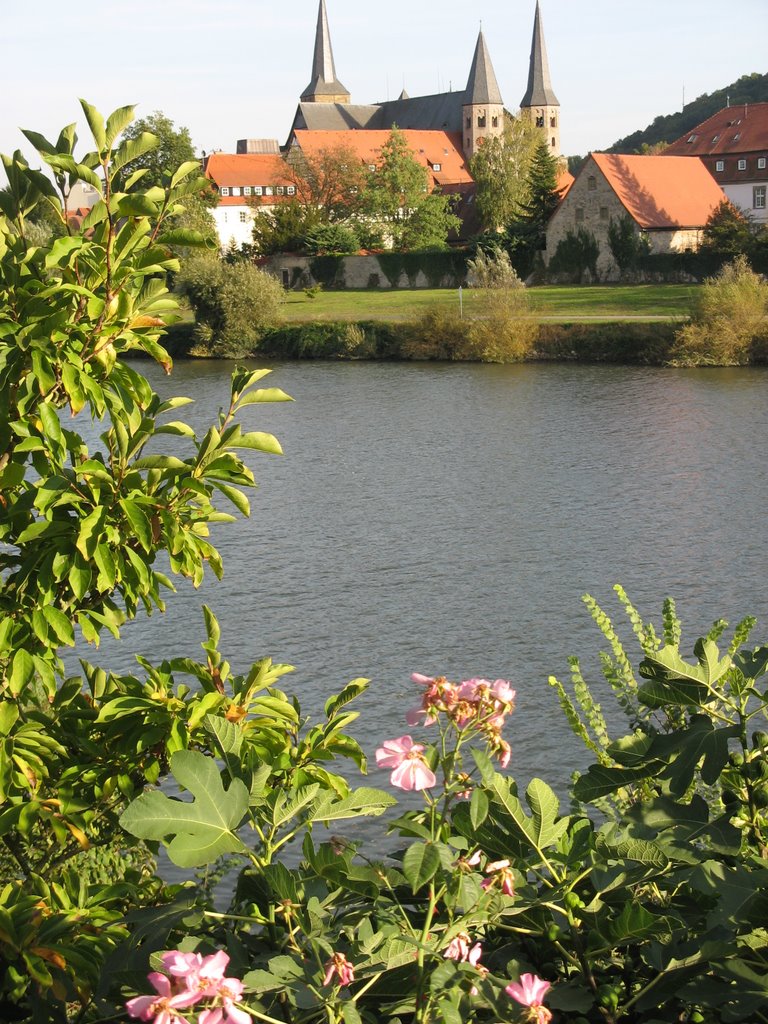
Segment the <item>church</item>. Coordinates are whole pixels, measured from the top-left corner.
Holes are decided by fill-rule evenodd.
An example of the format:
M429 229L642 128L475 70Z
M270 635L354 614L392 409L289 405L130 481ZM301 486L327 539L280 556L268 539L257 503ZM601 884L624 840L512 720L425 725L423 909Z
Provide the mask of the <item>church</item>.
M485 139L503 134L505 109L485 36L480 29L471 63L466 88L411 98L404 90L396 100L367 104L353 103L351 93L339 79L334 59L326 0L320 0L309 83L302 92L285 145L281 147L276 140L239 139L236 154L212 153L206 160L204 170L219 192L219 203L214 213L222 246L250 242L252 220L256 209L268 210L294 196L296 189L284 173L283 156L297 148L308 154L337 147L340 143L355 151L362 163L374 168L383 143L394 126L402 131L415 158L427 169L432 187L464 197L471 196L473 183L468 164ZM553 157L560 157L560 106L551 83L540 5L536 0L527 84L518 116L529 119L540 130Z

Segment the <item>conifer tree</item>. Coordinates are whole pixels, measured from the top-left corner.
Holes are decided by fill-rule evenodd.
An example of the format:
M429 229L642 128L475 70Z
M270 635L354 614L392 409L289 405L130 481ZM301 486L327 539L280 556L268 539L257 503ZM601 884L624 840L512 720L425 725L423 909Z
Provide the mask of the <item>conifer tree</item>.
M518 215L508 230L508 245L514 268L524 280L532 271L536 254L545 247L545 236L546 226L559 201L557 182L558 172L556 159L550 152L546 142L541 140L537 146L530 164L527 181L527 200L520 205Z

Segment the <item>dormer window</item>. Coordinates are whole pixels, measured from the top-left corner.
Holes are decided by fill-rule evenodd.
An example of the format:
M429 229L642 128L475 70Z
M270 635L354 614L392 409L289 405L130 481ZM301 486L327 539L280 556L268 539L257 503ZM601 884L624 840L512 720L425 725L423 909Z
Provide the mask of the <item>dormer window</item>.
M442 167L441 163L433 163L432 166L433 171L437 172L441 171Z
M220 192L221 197L226 197L230 195L230 188L228 187L221 187Z

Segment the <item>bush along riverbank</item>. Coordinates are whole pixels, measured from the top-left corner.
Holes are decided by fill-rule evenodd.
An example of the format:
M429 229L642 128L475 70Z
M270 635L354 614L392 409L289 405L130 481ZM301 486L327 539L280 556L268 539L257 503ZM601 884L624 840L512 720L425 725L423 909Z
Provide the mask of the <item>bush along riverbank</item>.
M434 315L428 323L342 322L323 322L282 325L267 332L255 349L232 354L239 358L254 356L279 359L450 360L479 361L477 353L462 354L463 342L467 336L466 321ZM528 351L514 359L497 361L611 362L661 366L669 362L679 325L672 322L612 323L563 323L538 325ZM175 358L206 357L192 336L193 324L181 323L169 329L166 346Z

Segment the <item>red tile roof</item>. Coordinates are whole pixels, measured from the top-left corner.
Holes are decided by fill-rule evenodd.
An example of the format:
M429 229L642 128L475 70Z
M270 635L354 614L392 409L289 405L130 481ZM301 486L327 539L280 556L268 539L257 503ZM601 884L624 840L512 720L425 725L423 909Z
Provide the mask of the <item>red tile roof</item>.
M460 133L431 130L402 130L408 145L416 159L427 168L436 185L468 184L473 180L465 163L462 151L462 138ZM307 155L344 146L353 150L364 163L373 165L378 161L382 147L390 136L390 131L360 129L343 131L296 130L294 134L298 144Z
M224 187L241 189L246 186L264 186L290 185L283 158L279 155L271 154L236 154L214 153L207 157L204 167L204 174L213 181L219 191ZM243 206L250 203L273 205L276 201L282 201L283 197L271 196L220 196L219 206Z
M665 150L664 155L695 156L750 153L760 151L768 154L768 102L725 107L681 137Z
M727 198L699 158L592 153L592 158L634 220L643 228L690 228L703 226L716 206Z

